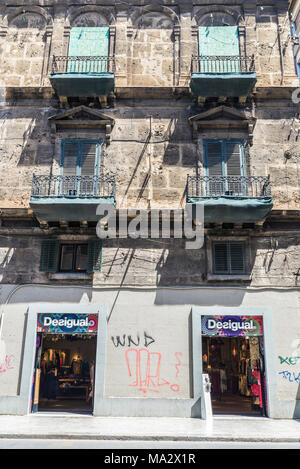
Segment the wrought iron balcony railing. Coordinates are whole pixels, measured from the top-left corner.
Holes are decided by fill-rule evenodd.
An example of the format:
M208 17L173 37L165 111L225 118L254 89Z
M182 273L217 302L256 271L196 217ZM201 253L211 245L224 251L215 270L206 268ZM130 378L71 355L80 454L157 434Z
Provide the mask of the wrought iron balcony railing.
M223 197L221 196L230 197L261 198L269 198L272 196L271 191L271 186L270 177L264 177L254 176L250 177L236 176L187 176L187 198L204 198Z
M255 65L254 56L248 57L250 56L193 56L192 59L191 69L191 73L208 73L217 74L236 73L255 72Z
M33 175L31 197L36 198L115 198L116 188L115 179L114 175L106 176L44 176Z
M52 64L52 74L77 73L87 74L92 73L102 73L106 72L113 73L115 72L115 58L110 56L54 56Z

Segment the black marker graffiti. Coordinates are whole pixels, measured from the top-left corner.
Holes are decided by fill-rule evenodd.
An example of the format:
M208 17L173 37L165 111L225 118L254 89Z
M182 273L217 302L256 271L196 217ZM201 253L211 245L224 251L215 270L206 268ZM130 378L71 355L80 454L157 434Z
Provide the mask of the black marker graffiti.
M111 339L115 347L124 347L139 346L141 341L139 334L138 334L133 339L131 335L122 334L124 335L122 336L115 336L117 337L112 336ZM145 332L144 333L143 342L143 346L148 348L151 344L155 342L155 339L149 335Z

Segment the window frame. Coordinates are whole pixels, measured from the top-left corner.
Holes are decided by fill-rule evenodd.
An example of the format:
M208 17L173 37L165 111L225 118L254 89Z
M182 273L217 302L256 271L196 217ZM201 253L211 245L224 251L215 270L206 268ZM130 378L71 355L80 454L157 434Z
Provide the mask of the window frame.
M251 252L251 239L248 235L232 236L234 235L225 236L211 235L206 238L205 242L206 252L206 276L208 281L236 281L247 282L251 280L252 276L251 272L252 270L252 266L251 262L252 257ZM240 243L244 243L244 273L215 273L214 266L214 260L213 245L216 243L227 243L225 242Z
M102 139L97 139L75 138L67 138L61 140L60 164L60 176L64 176L64 145L69 143L78 145L77 151L76 170L76 176L80 177L82 169L82 146L85 144L91 144L95 143L96 145L95 161L94 166L94 174L90 176L97 176L99 173L99 169L101 165L101 151Z
M222 240L224 241L214 241L212 244L213 273L215 275L244 275L246 272L246 249L245 242L241 241L228 241ZM232 266L232 259L230 247L234 244L242 245L243 265L243 270L239 271L233 271ZM216 254L215 247L218 245L226 245L226 262L228 267L227 271L217 271L216 266Z
M58 250L59 248L58 259L57 272L60 273L87 273L88 271L88 243L86 242L71 243L65 242L61 242L63 243L59 243ZM72 268L71 270L67 269L66 270L62 270L61 265L63 254L63 247L65 246L71 246L73 247L72 260ZM77 255L78 247L80 247L81 246L86 246L87 248L86 261L86 268L84 269L76 270L75 266L76 266Z
M197 44L198 48L197 51L197 55L200 56L200 28L220 27L224 27L225 28L228 26L232 27L236 27L237 29L238 38L236 39L238 40L239 56L241 59L242 55L241 35L240 27L239 25L235 23L236 24L231 24L225 25L223 24L218 26L216 25L210 26L212 25L204 25L202 24L197 26ZM224 18L224 13L220 14L220 18Z
M222 176L228 176L227 169L227 160L226 155L227 157L226 146L228 144L238 144L240 148L240 161L241 177L245 177L245 140L243 139L204 139L203 141L204 157L203 162L204 164L205 176L209 176L208 157L208 144L211 143L217 143L217 142L221 143L222 163Z
M87 240L68 240L50 239L42 240L41 244L40 261L40 272L57 275L76 275L85 274L85 275L101 271L102 265L103 241L98 238L92 238ZM87 255L87 266L86 270L60 270L61 260L61 249L63 245L87 245L88 250ZM72 262L72 267L75 265L74 260Z

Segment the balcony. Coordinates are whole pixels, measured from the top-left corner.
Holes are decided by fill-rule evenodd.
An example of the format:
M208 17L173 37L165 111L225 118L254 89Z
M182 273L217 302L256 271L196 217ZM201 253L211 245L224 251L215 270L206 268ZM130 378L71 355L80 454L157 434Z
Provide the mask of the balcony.
M187 204L195 205L200 204L204 205L204 221L207 223L257 223L263 221L271 211L273 207L270 178L266 177L220 176L188 176L187 183Z
M190 87L192 91L196 96L205 98L212 97L246 97L252 93L257 81L254 58L253 57L229 56L192 56L191 77Z
M86 222L97 221L96 210L98 205L102 203L108 203L115 204L115 198L116 188L114 176L39 176L33 175L31 198L30 199L30 205L38 220L44 222L55 222L59 221L72 222Z
M108 96L114 90L115 84L115 61L114 57L102 56L59 56L53 56L52 70L50 76L50 81L58 96L63 97L95 97Z

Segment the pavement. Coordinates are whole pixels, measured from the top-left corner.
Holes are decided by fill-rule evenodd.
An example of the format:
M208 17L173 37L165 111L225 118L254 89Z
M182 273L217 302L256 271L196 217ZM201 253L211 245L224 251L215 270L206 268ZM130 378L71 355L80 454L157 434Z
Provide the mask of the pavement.
M199 419L188 418L140 417L96 417L89 415L84 415L56 413L45 413L22 416L0 415L0 439L42 439L85 440L134 441L197 442L202 441L217 442L265 442L296 443L300 445L300 420L277 420L260 417L248 417L216 416L211 420L207 421Z

